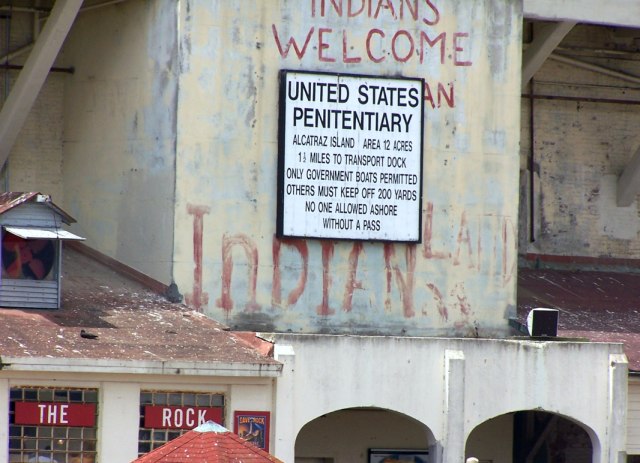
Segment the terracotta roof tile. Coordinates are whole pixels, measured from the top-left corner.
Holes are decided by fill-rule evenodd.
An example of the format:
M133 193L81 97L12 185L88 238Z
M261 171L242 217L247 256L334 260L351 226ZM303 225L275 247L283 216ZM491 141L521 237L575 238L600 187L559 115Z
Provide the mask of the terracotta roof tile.
M283 463L282 461L220 426L217 427L222 431L204 431L192 430L172 440L160 447L134 460L137 463L196 463L200 462L207 463Z

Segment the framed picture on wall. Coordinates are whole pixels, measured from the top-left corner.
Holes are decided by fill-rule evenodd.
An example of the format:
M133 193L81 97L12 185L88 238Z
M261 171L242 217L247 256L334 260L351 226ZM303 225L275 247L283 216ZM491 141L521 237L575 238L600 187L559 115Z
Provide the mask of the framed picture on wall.
M425 450L397 449L369 449L368 455L369 453L368 463L392 463L401 462L424 463L429 463L429 457L428 459L429 452Z
M234 433L247 441L268 452L269 452L270 415L270 412L262 411L234 411Z

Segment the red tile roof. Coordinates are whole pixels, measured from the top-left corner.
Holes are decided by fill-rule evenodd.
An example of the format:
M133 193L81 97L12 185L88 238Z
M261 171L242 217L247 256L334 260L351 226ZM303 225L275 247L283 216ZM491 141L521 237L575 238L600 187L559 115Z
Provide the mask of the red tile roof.
M179 303L171 303L166 298L119 274L83 254L65 246L63 253L62 305L60 309L18 309L0 308L0 357L4 362L8 358L44 358L56 360L88 359L89 364L95 360L153 362L195 362L211 365L245 365L253 371L264 367L279 370L282 365L268 354L273 344L247 334L239 337L225 326ZM83 329L98 336L95 340L80 335Z
M135 463L224 463L284 463L266 452L219 425L209 422L172 440L160 447L134 460Z

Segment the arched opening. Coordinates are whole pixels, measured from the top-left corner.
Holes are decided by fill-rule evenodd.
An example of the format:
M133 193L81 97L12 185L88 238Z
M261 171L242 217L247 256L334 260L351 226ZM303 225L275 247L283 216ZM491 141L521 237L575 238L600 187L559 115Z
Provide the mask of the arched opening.
M505 414L489 420L476 427L467 438L465 454L467 458L476 456L481 462L502 463L593 463L594 446L589 431L578 423L560 415L541 411L530 410Z
M364 407L345 409L323 415L307 423L298 434L295 445L295 463L381 463L387 461L396 461L420 463L432 462L428 455L435 443L433 433L422 423L406 415L385 409Z

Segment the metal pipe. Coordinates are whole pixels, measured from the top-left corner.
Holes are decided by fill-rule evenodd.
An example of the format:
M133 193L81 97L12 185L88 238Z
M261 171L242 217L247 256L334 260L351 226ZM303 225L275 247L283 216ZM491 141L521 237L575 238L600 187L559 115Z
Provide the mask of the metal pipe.
M524 98L565 101L592 103L618 104L625 105L640 105L640 100L616 99L583 97L567 96L557 95L535 94L522 94L521 97Z
M81 8L80 11L81 12L87 11L115 4L120 3L127 0L108 0L110 1L106 1L99 4L88 6Z
M528 164L529 170L529 193L530 197L529 202L529 242L532 243L536 241L535 230L535 161L535 150L534 146L535 142L535 135L534 128L535 124L534 101L533 95L534 93L534 80L532 77L530 85L531 92L529 96L530 108L530 148Z
M49 72L59 72L73 74L76 70L72 67L51 67ZM0 64L0 69L13 70L21 70L25 67L21 65L4 64Z
M640 84L640 77L613 70L605 67L582 61L553 53L547 58L560 62L582 68L627 81Z
M8 11L30 13L44 13L49 14L51 10L47 8L41 7L24 7L8 6L0 6L0 11ZM93 5L87 6L80 9L80 11L87 11L118 3L122 2L127 0L109 0L104 2Z
M16 57L26 53L32 50L34 45L33 43L31 44L26 46L12 52L8 53L4 56L0 56L0 61L8 61Z
M27 13L40 12L49 13L51 9L32 7L28 7L6 6L0 6L0 11L22 12Z
M28 52L34 48L35 39L34 42L19 49L0 57L0 61L7 61ZM7 11L13 10L14 11L30 12L35 13L50 13L50 10L42 8L20 8L1 6L0 11L6 10ZM127 0L110 0L102 3L81 8L79 12L87 11L123 2ZM34 25L34 30L37 28L39 35L40 23L46 20L49 16L38 16L38 26Z

